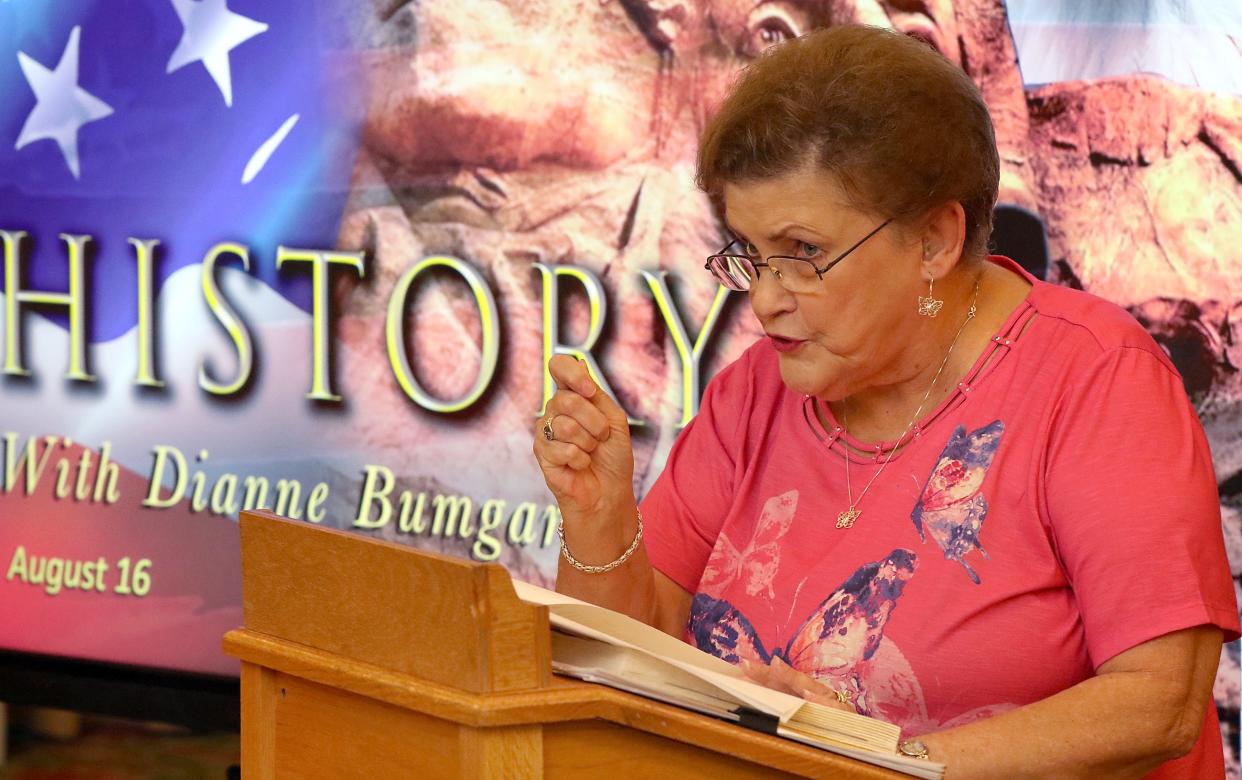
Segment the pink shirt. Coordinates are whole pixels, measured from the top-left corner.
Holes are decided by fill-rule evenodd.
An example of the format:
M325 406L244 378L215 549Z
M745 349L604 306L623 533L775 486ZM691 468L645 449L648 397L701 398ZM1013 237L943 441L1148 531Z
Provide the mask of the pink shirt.
M1208 444L1176 370L1150 336L1121 308L1087 294L1035 280L1006 258L991 259L1032 282L1029 297L1009 318L953 394L915 426L913 437L869 487L853 528L835 528L838 514L848 507L840 423L821 426L807 400L783 386L776 351L764 339L709 382L699 414L682 433L642 507L647 523L647 548L655 566L695 596L685 640L730 661L780 659L836 688L851 687L865 712L900 725L908 736L949 728L1045 698L1090 677L1099 665L1126 649L1172 631L1204 624L1219 625L1229 640L1239 637L1239 617L1224 550L1217 489ZM1223 777L1222 746L1215 708L1209 705L1201 737L1191 755L1160 768L1157 777ZM850 479L855 497L877 471L877 458L850 456Z

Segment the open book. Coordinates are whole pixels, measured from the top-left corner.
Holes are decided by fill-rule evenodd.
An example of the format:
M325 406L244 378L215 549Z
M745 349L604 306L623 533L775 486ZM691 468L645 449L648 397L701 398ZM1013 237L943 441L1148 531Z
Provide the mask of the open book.
M898 754L899 727L865 716L824 706L751 682L737 667L628 616L514 579L513 584L520 600L548 607L554 632L552 638L553 670L559 673L606 685L724 719L866 762L918 777L937 780L943 775L944 765Z

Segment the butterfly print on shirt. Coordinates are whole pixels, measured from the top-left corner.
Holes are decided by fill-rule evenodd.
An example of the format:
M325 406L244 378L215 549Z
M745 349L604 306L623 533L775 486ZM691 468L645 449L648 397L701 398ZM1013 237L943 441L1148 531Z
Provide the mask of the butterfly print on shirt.
M961 424L953 431L927 481L911 516L922 541L929 534L941 548L946 559L959 562L975 585L980 583L980 577L966 561L965 556L974 549L988 557L979 539L982 525L988 511L988 504L980 489L999 446L1004 428L1003 422L998 420L968 433Z
M872 656L880 645L885 626L906 583L913 576L918 558L911 550L895 549L885 559L862 565L840 586L821 602L783 647L766 648L749 620L728 601L700 592L693 599L687 632L700 649L735 664L745 660L767 664L777 657L807 676L849 686L859 694L860 711L866 707L864 686L857 673L857 667Z
M701 579L700 587L706 591L721 592L736 579L740 580L748 595L754 596L764 592L771 598L776 597L771 583L780 565L780 542L792 525L798 501L798 490L793 490L771 498L763 506L752 536L747 545L739 550L728 537L722 534Z

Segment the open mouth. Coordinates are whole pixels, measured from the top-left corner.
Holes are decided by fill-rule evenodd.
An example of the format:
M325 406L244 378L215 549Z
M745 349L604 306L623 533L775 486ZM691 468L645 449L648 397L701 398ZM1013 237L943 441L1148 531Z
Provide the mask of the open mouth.
M776 350L783 353L794 351L804 344L806 340L797 339L793 339L772 335L768 336Z

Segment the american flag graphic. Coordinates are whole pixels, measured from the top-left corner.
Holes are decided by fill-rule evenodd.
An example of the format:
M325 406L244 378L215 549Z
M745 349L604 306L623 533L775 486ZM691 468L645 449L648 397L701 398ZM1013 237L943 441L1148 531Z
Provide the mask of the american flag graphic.
M310 306L306 273L278 273L273 260L276 246L332 247L345 199L357 135L349 76L324 68L334 51L325 3L246 0L80 0L57 3L8 0L0 3L0 229L26 231L26 289L65 290L68 265L60 232L90 234L94 251L87 273L91 341L107 341L127 331L136 321L135 261L128 237L160 239L156 286L179 268L198 262L217 241L236 241L252 248L252 274L304 309Z

